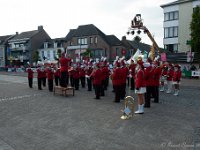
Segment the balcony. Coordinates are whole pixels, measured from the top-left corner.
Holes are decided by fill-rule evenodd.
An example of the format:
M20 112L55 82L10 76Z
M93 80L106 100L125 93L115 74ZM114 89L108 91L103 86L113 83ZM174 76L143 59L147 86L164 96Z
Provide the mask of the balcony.
M23 51L24 52L29 50L27 46L23 47L19 47L11 48L11 51Z
M77 45L75 46L67 46L68 51L69 50L73 50L74 48L74 50L79 49L87 49L88 47L88 45Z

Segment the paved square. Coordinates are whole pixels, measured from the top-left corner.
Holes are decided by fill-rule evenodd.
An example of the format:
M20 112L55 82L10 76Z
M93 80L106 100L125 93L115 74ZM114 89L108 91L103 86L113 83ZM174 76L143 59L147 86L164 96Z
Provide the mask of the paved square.
M99 100L94 99L94 92L88 92L85 88L75 92L75 96L64 97L57 95L55 96L48 91L47 87L41 91L37 90L36 83L36 79L33 89L28 88L27 78L22 76L14 76L0 75L0 150L95 150L155 150L159 149L168 150L174 149L187 150L193 150L195 145L200 150L199 134L200 120L199 116L200 112L200 80L193 80L183 79L181 87L180 96L176 97L171 94L160 93L160 104L152 103L152 107L145 110L145 115L137 115L129 120L120 120L122 114L121 109L123 109L123 102L117 104L113 102L114 96L112 92L111 85L106 94L107 95ZM127 94L136 97L132 91L127 90Z

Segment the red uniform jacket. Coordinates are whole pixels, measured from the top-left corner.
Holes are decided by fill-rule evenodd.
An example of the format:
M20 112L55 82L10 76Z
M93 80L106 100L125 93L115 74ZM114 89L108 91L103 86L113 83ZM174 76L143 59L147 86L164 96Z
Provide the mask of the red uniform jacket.
M28 74L28 78L33 78L33 74L34 74L33 70L30 68L27 69Z
M132 64L129 66L130 73L134 79L135 76L135 72L136 64Z
M105 80L107 80L105 79L109 77L109 71L108 67L104 66L102 69L102 79Z
M49 69L47 71L47 76L48 80L52 80L54 78L54 74L53 70Z
M154 69L153 82L153 86L159 86L160 84L160 78L162 71L163 70L159 67L157 67Z
M42 72L40 68L37 68L37 78L42 78L43 76L42 77Z
M67 72L68 70L68 64L70 61L70 59L69 58L61 57L59 61L60 63L60 72Z
M147 67L145 70L145 74L146 86L153 86L154 84L154 68L151 66Z
M116 68L113 70L113 74L111 76L113 85L116 86L120 85L121 84L121 80L122 76L121 78L121 72L120 68Z
M76 68L73 72L73 78L75 79L79 79L80 77L78 68L77 70Z
M174 71L173 78L174 83L175 82L179 82L181 78L182 73L180 69L176 71Z
M60 77L60 69L58 69L54 72L54 76L59 77Z
M123 67L122 69L121 67L121 73L122 77L121 80L121 84L127 83L126 82L126 80L128 75L129 69L127 67Z
M173 69L169 69L167 73L167 81L172 81L173 80L173 76L174 72Z
M97 69L92 75L92 77L93 81L92 79L93 85L101 85L102 81L102 77L101 79L102 74L100 69Z
M142 87L146 87L145 79L145 75L144 70L140 69L140 71L139 69L135 77L135 81L136 79L135 83L136 89L138 89Z
M86 75L90 76L93 70L90 66L86 71Z
M85 77L85 72L84 68L80 68L79 71L80 78L81 77Z
M42 78L46 78L47 77L46 73L47 75L47 69L46 69L42 71Z

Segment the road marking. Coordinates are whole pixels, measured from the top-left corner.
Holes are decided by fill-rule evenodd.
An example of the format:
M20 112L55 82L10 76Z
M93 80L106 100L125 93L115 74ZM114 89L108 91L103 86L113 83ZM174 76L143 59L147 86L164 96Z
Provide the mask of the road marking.
M20 96L10 97L1 98L0 101L1 102L13 100L21 99L26 98L33 97L41 95L42 94L33 94L31 95L24 95Z

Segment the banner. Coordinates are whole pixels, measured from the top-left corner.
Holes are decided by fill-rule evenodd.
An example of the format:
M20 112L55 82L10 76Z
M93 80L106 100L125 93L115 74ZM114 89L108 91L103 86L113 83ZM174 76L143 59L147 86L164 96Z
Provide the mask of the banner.
M194 52L190 52L192 51L188 52L187 53L187 62L193 62L194 54Z
M200 71L192 71L192 75L193 77L197 77L200 76Z

